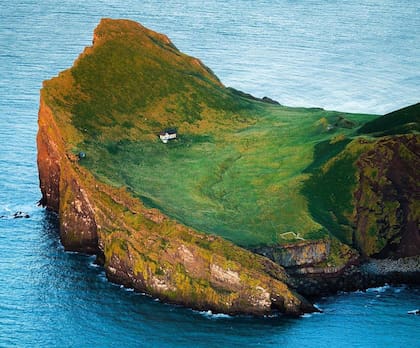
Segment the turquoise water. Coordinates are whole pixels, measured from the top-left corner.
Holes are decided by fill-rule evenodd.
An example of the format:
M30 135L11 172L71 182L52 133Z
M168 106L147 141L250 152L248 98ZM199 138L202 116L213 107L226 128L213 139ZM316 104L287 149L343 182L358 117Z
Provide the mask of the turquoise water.
M200 1L124 1L28 1L0 2L0 214L9 217L18 210L30 213L30 219L0 219L0 347L121 347L223 346L263 347L418 347L420 340L420 316L409 316L406 312L420 307L420 287L385 287L358 293L341 294L318 301L325 313L296 319L276 318L259 319L243 317L235 318L195 312L188 309L163 304L143 295L128 291L107 282L102 269L93 265L93 259L83 255L64 252L59 242L56 217L35 205L39 197L35 142L39 93L42 82L71 65L84 46L91 44L92 32L101 17L132 18L157 31L166 33L181 50L200 58L213 69L225 84L261 96L268 95L287 105L318 106L337 110L384 113L420 100L420 4L415 1L346 1L307 0L301 1Z

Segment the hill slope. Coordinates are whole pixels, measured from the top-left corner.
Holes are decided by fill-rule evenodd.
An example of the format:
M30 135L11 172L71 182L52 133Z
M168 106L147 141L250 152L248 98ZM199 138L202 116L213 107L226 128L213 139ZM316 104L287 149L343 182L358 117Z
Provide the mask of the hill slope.
M300 187L307 176L302 170L312 162L314 144L318 142L351 135L355 126L373 117L366 115L356 115L325 111L321 109L290 108L273 105L249 98L223 86L215 76L197 60L181 53L163 36L128 22L103 21L95 32L95 44L80 57L73 68L45 84L44 89L48 104L69 115L63 121L71 124L72 129L66 141L72 152L84 151L88 156L81 163L92 171L98 178L115 186L125 186L145 203L190 226L206 232L218 234L238 244L251 247L261 244L274 244L296 240L320 238L329 234L309 214L305 197L300 192ZM163 145L155 135L169 126L178 128L178 141Z
M392 112L368 122L358 129L358 134L370 134L376 137L399 134L412 133L418 133L420 130L420 103L418 103Z

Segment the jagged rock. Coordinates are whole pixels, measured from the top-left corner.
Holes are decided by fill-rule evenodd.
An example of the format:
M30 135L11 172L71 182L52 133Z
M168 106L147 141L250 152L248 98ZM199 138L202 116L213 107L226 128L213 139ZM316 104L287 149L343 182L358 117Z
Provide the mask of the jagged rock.
M30 216L30 215L21 211L17 211L19 212L15 212L12 216L14 219L25 218L29 218Z
M407 312L407 314L414 315L420 315L420 310L418 309L414 310L412 310Z

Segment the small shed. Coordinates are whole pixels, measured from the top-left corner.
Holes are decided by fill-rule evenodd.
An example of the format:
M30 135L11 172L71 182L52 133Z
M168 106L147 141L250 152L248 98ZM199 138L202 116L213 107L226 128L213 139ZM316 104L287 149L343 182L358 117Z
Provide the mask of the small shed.
M169 128L159 133L159 137L160 139L163 143L167 143L169 140L173 140L177 138L177 130L174 128Z

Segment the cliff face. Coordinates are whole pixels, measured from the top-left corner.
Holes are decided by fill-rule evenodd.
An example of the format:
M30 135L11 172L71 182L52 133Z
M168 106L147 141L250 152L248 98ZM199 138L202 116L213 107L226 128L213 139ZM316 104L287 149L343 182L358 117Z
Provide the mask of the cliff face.
M321 240L319 241L315 241L295 243L287 245L283 245L280 247L272 247L268 246L255 249L255 251L269 258L284 267L309 266L326 261L330 253L330 248L331 244L330 240Z
M37 141L38 155L37 159L39 172L40 184L42 195L41 204L60 214L60 233L62 242L67 250L95 253L98 251L98 238L96 224L93 209L86 192L79 183L66 152L62 137L51 110L41 97L39 115L39 129L37 137Z
M420 159L419 161L420 146L417 135L387 137L378 141L373 149L362 154L357 162L359 176L358 187L355 193L355 229L354 240L355 244L364 255L382 258L389 257L395 258L420 255L420 235L419 231L420 215L419 203L420 201L419 178Z
M102 255L106 272L109 279L118 283L152 295L172 303L177 303L199 309L230 313L267 314L275 310L294 315L315 310L311 304L288 287L288 278L282 267L265 258L242 249L220 238L200 234L171 220L156 210L146 208L136 199L123 189L116 189L99 182L87 171L79 165L75 156L69 153L63 140L63 133L57 125L53 112L41 93L39 117L38 150L38 162L43 205L59 213L61 240L66 249Z

